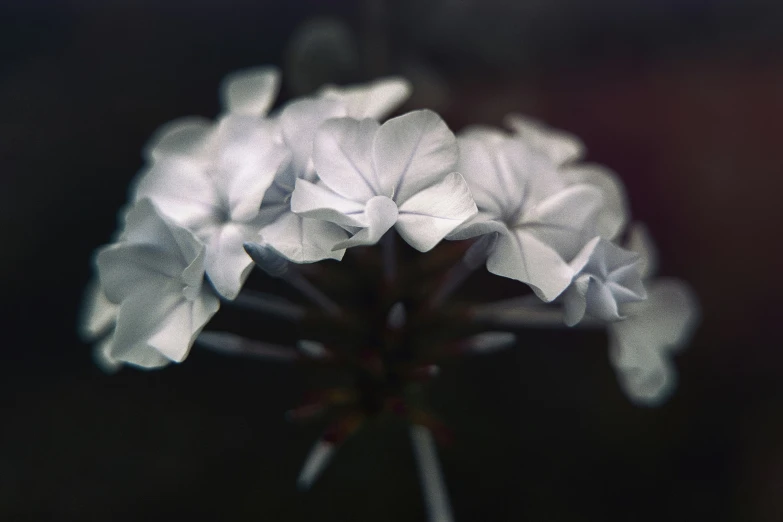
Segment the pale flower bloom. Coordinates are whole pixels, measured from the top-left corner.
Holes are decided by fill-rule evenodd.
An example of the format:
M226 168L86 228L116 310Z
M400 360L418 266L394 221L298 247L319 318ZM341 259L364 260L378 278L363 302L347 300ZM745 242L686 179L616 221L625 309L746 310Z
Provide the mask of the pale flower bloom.
M689 342L699 318L700 312L697 300L689 286L685 282L671 278L658 278L647 280L647 300L623 305L620 309L627 319L609 324L610 360L618 373L618 379L625 393L635 402L646 405L655 406L666 400L676 386L676 371L670 356L680 350ZM627 247L640 254L641 276L650 278L655 274L656 256L654 246L645 228L638 224L631 228Z
M585 146L579 138L561 130L554 129L539 121L519 114L511 113L505 117L504 122L514 133L518 137L541 151L558 166L577 161L582 159L585 153Z
M589 253L584 250L590 240L598 236L596 217L602 209L603 192L591 184L571 184L559 174L557 163L542 150L520 138L507 135L498 131L475 128L462 133L459 137L459 170L466 180L479 208L479 214L450 235L449 239L463 239L490 233L498 235L487 260L487 269L492 273L527 283L543 301L552 301L567 287L586 261Z
M288 159L289 152L275 141L276 128L272 121L263 117L274 99L279 81L276 71L272 69L251 69L232 74L224 82L221 95L226 111L216 123L192 119L175 122L162 130L149 148L148 154L152 163L141 175L135 190L135 199L149 198L169 217L190 230L206 245L206 271L216 290L227 299L235 298L253 265L241 246L244 242L255 238L263 224L259 211L262 199L277 173Z
M119 306L110 345L105 348L104 354L108 360L121 361L144 367L160 367L171 361L183 361L197 335L219 307L219 300L204 282L205 247L193 234L161 215L149 200L144 199L138 202L127 215L125 228L121 241L102 248L97 255L97 264L102 288L108 301Z
M454 136L445 124L435 113L426 110L413 112L392 119L381 125L373 119L358 120L347 118L330 120L321 126L315 139L313 159L321 184L299 179L291 201L291 210L303 216L333 222L355 232L351 238L339 243L335 248L374 244L393 226L410 245L421 251L430 250L456 227L476 213L476 207L465 180L456 172L457 146Z
M605 167L579 163L585 147L576 137L514 114L506 119L512 133L483 127L470 128L456 137L434 111L418 110L381 122L411 94L409 82L395 77L351 87L326 86L310 98L294 100L269 115L280 83L277 70L261 67L229 74L219 90L223 111L215 123L198 117L178 120L157 131L144 152L148 166L137 181L118 238L96 254L99 279L88 289L82 321L83 337L96 341L95 360L109 372L124 364L153 369L184 360L193 344L229 355L254 357L281 364L311 364L356 372L357 384L316 391L311 402L287 413L289 420L310 419L328 411L336 414L307 457L297 483L305 490L314 483L348 437L381 411L406 418L430 521L453 521L444 475L438 462L436 443L449 440L449 430L404 390L418 390L420 381L436 377L443 358L486 354L516 345L519 326L609 328L610 358L625 394L639 404L658 404L672 391L676 376L669 357L687 341L699 314L696 300L682 281L650 279L655 269L655 252L643 229L635 226L624 249L614 243L626 227L629 212L620 180ZM249 309L288 322L300 338L286 346L203 328L220 306L222 296L227 306ZM470 305L448 298L484 262L489 272L526 283L536 293L498 302ZM314 281L330 278L333 263L307 271L296 265L327 259L341 260L348 247L376 244L383 238L379 256L360 248L351 263L368 273L338 298L320 290ZM252 267L288 284L304 298L302 304L242 287ZM444 239L474 239L470 244L452 245L399 270L395 233L420 252L430 251ZM457 339L442 322L458 317L469 323L471 334Z
M514 135L543 152L559 169L560 176L570 185L585 184L593 185L600 189L603 195L603 203L596 220L597 234L607 239L614 239L626 226L628 219L628 213L625 192L621 181L613 172L604 166L586 163L575 163L584 157L586 149L584 143L578 138L566 132L552 128L543 123L528 117L513 113L507 115L504 121L507 127L513 130Z
M291 156L287 166L279 171L263 202L260 215L265 224L260 234L264 242L292 261L300 263L308 263L325 259L341 259L345 248L337 246L348 238L348 233L344 229L331 222L292 213L290 201L298 179L313 181L317 179L312 157L316 131L328 119L345 117L362 118L381 118L393 110L410 95L410 84L401 78L386 78L367 85L343 87L325 86L316 97L294 101L285 106L276 117L278 125L278 141L290 150Z
M597 240L588 261L562 296L564 307L564 321L570 327L581 321L585 314L607 322L620 320L626 317L619 312L622 304L646 300L647 295L641 279L640 264L641 258L639 254L623 249L604 239Z

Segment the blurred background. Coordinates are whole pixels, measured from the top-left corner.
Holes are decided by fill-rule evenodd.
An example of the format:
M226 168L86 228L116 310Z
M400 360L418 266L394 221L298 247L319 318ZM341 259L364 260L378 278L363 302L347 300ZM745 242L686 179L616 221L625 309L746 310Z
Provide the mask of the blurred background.
M634 218L647 223L660 248L661 274L689 281L703 302L703 323L690 347L676 358L681 384L671 400L658 409L634 407L622 394L608 362L605 336L572 331L531 333L518 348L447 369L429 388L435 408L455 431L456 444L440 451L457 521L783 521L783 278L780 228L783 223L783 4L773 0L591 0L409 0L37 1L5 0L0 7L0 299L4 332L0 355L0 520L121 521L172 519L302 521L425 521L415 468L403 426L370 427L350 440L309 494L294 488L300 465L323 426L295 426L282 419L316 377L293 368L194 351L185 364L152 373L127 369L109 377L96 367L76 328L83 289L91 276L91 253L109 240L131 179L142 166L141 148L160 124L191 113L211 117L219 113L217 86L225 73L248 66L274 63L284 70L281 101L310 92L326 81L347 83L401 73L414 82L415 94L405 108L433 107L456 130L473 123L499 124L508 111L524 112L582 137L590 159L615 169L626 185Z

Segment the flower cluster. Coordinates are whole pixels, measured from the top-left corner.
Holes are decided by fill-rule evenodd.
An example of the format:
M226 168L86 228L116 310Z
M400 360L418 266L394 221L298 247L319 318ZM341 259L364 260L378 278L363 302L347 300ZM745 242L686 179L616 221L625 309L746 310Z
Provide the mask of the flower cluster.
M248 340L226 332L201 332L222 303L251 302L257 309L292 319L307 313L301 306L262 296L250 296L243 287L253 266L291 283L339 326L352 323L346 343L356 369L373 382L384 382L380 403L418 419L412 437L424 463L432 452L426 417L401 404L397 381L432 373L432 352L414 350L424 319L407 329L412 316L429 318L463 281L483 264L493 274L525 283L533 292L515 299L466 307L459 317L486 328L458 344L462 353L477 353L512 344L519 326L607 326L610 342L610 360L628 397L641 404L658 404L671 392L675 374L668 355L685 344L695 322L697 305L687 286L677 280L653 280L655 251L643 227L630 224L623 189L617 177L604 167L583 163L584 145L576 138L515 114L507 117L507 130L484 127L467 128L456 136L436 113L421 109L386 120L407 98L411 88L404 79L392 78L347 88L329 86L310 97L289 102L271 113L280 80L274 68L254 68L229 75L221 87L222 112L215 122L193 117L172 122L157 132L145 150L146 165L136 181L115 242L97 251L98 278L89 291L84 324L86 336L98 340L98 361L109 369L125 363L149 369L184 360L195 341L224 351L281 358L340 359L340 348L303 338L295 351ZM380 244L383 273L374 313L346 319L345 306L327 296L298 271L296 265L343 258L347 249ZM432 284L402 283L396 272L396 236L417 252L428 252L443 243L464 245L457 259ZM303 470L302 481L308 484L335 442L351 429L322 439ZM338 400L350 402L351 391Z

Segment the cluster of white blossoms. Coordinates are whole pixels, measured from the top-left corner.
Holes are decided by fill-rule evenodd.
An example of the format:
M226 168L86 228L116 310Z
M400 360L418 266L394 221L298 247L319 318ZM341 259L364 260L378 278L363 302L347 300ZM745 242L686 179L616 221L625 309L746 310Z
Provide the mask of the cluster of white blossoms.
M292 101L270 113L279 87L279 75L274 68L254 68L229 75L221 87L222 112L215 122L194 117L166 124L153 138L145 151L146 166L136 181L115 242L98 250L96 260L98 276L89 293L83 330L98 342L97 353L102 364L113 368L123 363L151 369L184 360L195 341L229 351L252 346L225 332L201 332L222 304L242 298L243 286L253 266L288 280L329 313L341 307L296 273L295 264L342 259L347 249L381 243L385 261L391 265L393 233L417 251L426 253L443 241L470 240L472 245L425 302L430 307L443 303L460 282L484 263L490 273L527 284L533 293L513 300L474 306L470 316L477 322L514 330L522 326L607 326L610 340L610 360L628 397L641 404L656 404L666 398L675 380L669 354L687 343L698 309L688 287L676 280L654 280L654 250L642 226L630 225L623 189L615 175L602 166L580 163L585 149L578 139L517 115L507 117L508 131L486 127L467 128L456 136L436 113L422 109L385 120L410 95L409 83L396 77L350 88L326 87L311 97ZM417 306L402 301L385 304L389 328L399 328ZM477 352L508 344L509 334L495 331L474 337L468 344ZM306 341L299 349L324 354L324 345ZM426 448L432 444L420 428L411 435ZM322 443L306 470L325 457ZM393 282L393 265L386 272Z

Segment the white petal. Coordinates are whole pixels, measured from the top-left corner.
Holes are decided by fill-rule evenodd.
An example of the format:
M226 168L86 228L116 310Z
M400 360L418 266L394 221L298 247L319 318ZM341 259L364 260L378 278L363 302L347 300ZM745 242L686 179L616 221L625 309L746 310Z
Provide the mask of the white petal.
M396 229L406 242L421 252L425 252L431 249L447 235L464 222L477 214L477 208L467 184L459 173L450 173L442 180L422 190L403 202L399 209L400 215L397 221Z
M672 351L676 351L687 344L700 317L700 309L698 300L688 285L684 282L676 279L666 278L654 279L647 284L647 300L636 303L629 303L623 306L623 313L629 315L632 322L624 321L621 325L628 324L636 334L642 336L646 339L655 339L656 343Z
M347 114L344 104L336 100L322 99L306 99L292 102L284 108L279 117L283 136L286 143L293 153L292 161L298 174L305 171L312 155L315 135L320 124L329 119L343 117Z
M243 248L243 243L256 237L258 230L236 224L229 223L217 229L207 244L206 253L206 271L209 278L218 293L227 299L233 300L239 292L253 266L252 261Z
M107 352L108 357L115 360L146 368L157 368L165 365L169 361L158 351L149 345L148 341L153 334L161 325L169 313L179 304L184 302L183 298L173 293L162 293L160 288L148 287L136 293L122 303L118 317L117 324L113 337L111 347Z
M584 316L587 308L587 301L586 297L590 283L590 277L586 275L581 275L575 279L573 283L567 288L562 297L564 308L564 322L568 327L573 326L580 322Z
M573 269L562 259L558 253L531 234L523 229L517 229L504 234L500 234L492 251L487 261L487 268L491 273L523 282L531 286L538 296L543 300L549 302L558 296L570 283L574 274Z
M122 242L105 247L98 252L97 259L98 271L107 299L118 304L134 292L136 287L147 285L159 286L168 284L193 286L203 275L203 256L204 246L192 233L163 218L149 200L145 199L136 204L127 215L125 229Z
M496 148L497 160L497 175L500 180L502 189L505 193L508 209L515 211L519 208L536 204L558 193L564 189L566 184L560 175L557 165L547 156L528 142L519 138L510 138L502 141Z
M201 117L188 117L175 120L165 124L156 131L145 146L143 153L146 160L157 161L169 157L177 156L182 157L197 157L207 144L213 127L210 121Z
M223 107L228 112L261 116L265 115L273 103L278 91L280 82L280 75L278 69L274 67L265 66L245 69L233 72L224 78L220 87L220 96Z
M93 347L93 359L96 365L104 372L110 374L117 372L122 367L123 362L113 358L111 354L113 339L113 334L103 339ZM168 363L167 359L163 358L164 360L162 366Z
M217 297L205 289L195 301L182 301L169 311L158 330L149 338L149 345L171 360L177 362L184 360L199 333L219 307L219 301Z
M658 256L657 249L646 226L640 223L634 223L630 228L626 246L630 250L637 253L641 256L640 267L640 272L643 278L647 278L651 277L657 273Z
M156 162L140 175L137 184L132 190L134 202L147 198L151 199L163 213L183 226L197 228L215 219L220 210L220 201L210 180L203 166L190 160L179 158L166 158Z
M697 301L687 285L680 281L671 279L660 279L652 282L648 288L648 300L626 305L621 310L629 315L628 319L610 324L610 335L613 340L610 351L610 360L618 372L628 394L634 399L654 405L666 398L674 383L673 369L668 361L669 353L681 349L689 340L698 321L699 309Z
M278 172L286 166L290 160L290 151L274 139L277 132L276 126L269 120L261 120L251 116L230 114L223 117L218 124L217 134L219 141L215 148L209 171L210 180L220 195L220 204L224 213L230 211L231 219L237 221L248 221L256 216L266 191L273 182Z
M301 179L297 179L295 189L291 197L291 211L304 217L323 220L345 226L360 227L365 227L369 224L365 215L365 203L345 198L323 185L314 183Z
M97 263L101 286L110 302L119 304L143 285L160 286L177 279L181 274L184 268L177 257L171 252L148 245L143 245L120 243L104 247L98 251Z
M203 249L203 245L194 235L191 231L179 225L163 214L150 200L142 199L136 203L126 216L126 223L122 238L123 242L148 245L175 253L183 267L190 265Z
M297 263L308 263L326 259L342 259L345 250L332 250L336 245L347 238L348 234L339 226L329 222L299 216L291 212L287 212L271 224L261 229L261 235L266 242L287 259Z
M373 145L373 163L380 182L381 194L390 197L400 204L421 190L440 181L448 174L455 170L458 153L456 140L453 134L437 114L428 110L419 110L389 120L378 129Z
M447 239L452 240L458 240L467 239L482 235L496 232L505 233L509 230L506 224L496 219L497 217L480 211L477 215L458 226L454 231L447 235Z
M635 403L647 406L657 406L667 400L676 387L677 379L676 371L666 355L654 350L629 349L617 336L612 335L610 330L610 355L618 374L618 380L625 394Z
M119 306L109 301L100 285L99 280L96 278L89 283L84 297L83 309L81 314L80 327L80 333L85 340L92 340L106 333L114 326L119 309Z
M384 196L377 196L370 199L365 206L363 219L366 221L367 225L358 231L349 239L338 243L334 248L339 249L343 249L355 246L376 244L385 233L397 222L398 216L398 209L396 204L390 199Z
M473 132L462 133L458 139L459 153L458 171L464 177L470 188L473 196L480 211L488 213L496 217L503 216L509 205L508 200L509 194L503 187L498 170L503 167L498 163L503 159L499 156L497 147L489 144L492 138L484 138L482 133Z
M367 85L340 87L329 85L322 88L319 92L320 97L335 99L342 101L347 106L347 116L358 119L369 118L382 119L407 100L410 96L412 88L409 82L403 78L391 77L377 80Z
M629 215L624 187L616 174L604 167L596 165L577 165L567 167L560 172L572 184L589 184L597 187L603 192L603 204L597 217L597 234L607 239L614 239L624 228L628 221Z
M558 252L564 259L569 260L573 259L589 240L595 236L594 229L594 219L600 207L602 200L602 195L599 189L586 185L576 185L568 187L537 205L523 216L521 224L532 232L542 241Z
M381 188L372 164L372 151L373 141L380 126L376 121L370 119L358 120L346 118L328 120L320 126L315 136L313 152L313 164L320 179L332 190L343 197L364 203L376 195L381 195Z
M623 318L618 311L618 303L609 286L593 279L587 289L586 298L586 305L590 315L605 321L615 321Z
M508 114L504 122L520 136L545 152L558 165L577 160L583 156L585 151L584 144L576 137L566 132L553 129L538 121L518 114Z

